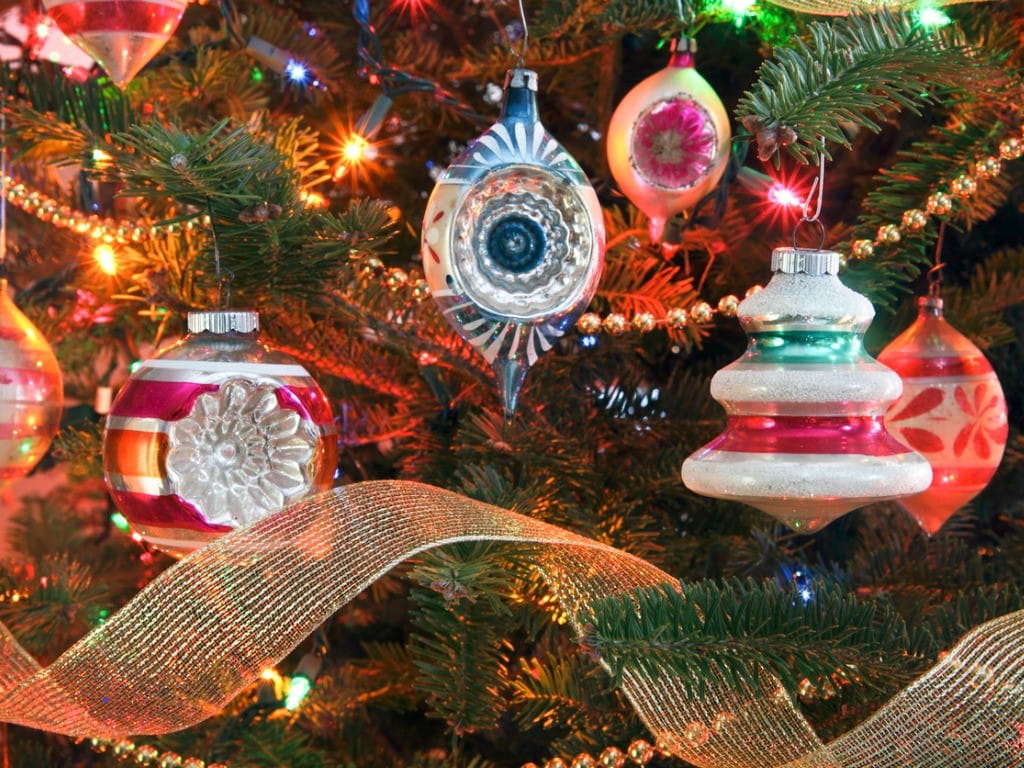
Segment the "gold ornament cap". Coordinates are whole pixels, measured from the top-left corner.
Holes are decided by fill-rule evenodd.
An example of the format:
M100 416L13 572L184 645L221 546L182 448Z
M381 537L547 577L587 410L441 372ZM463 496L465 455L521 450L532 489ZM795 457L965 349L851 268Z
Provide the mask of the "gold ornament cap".
M773 250L771 261L771 268L773 273L817 275L837 275L840 267L840 256L839 252L810 249L803 249L791 247L778 247Z
M259 331L259 315L257 311L241 310L217 310L215 311L207 311L189 312L187 316L187 325L189 334L196 334L206 332L217 334L236 333L253 333Z

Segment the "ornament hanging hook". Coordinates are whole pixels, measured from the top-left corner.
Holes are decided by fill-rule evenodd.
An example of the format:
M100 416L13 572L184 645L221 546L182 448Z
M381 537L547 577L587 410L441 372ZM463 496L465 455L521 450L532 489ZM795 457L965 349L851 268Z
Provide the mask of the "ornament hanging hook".
M219 246L219 235L213 211L211 198L207 195L206 202L207 214L209 221L212 239L214 262L214 271L217 284L217 303L219 309L228 309L230 305L230 286L234 276L229 269L226 273L222 268Z
M525 56L527 47L529 40L529 29L524 4L524 0L518 0L518 6L523 32L518 52L516 54L516 68L523 68L525 65Z
M823 151L819 153L819 167L818 172L812 183L810 190L802 206L802 214L801 218L794 227L792 237L793 247L798 249L797 238L801 226L805 224L813 224L818 228L819 234L818 250L823 249L827 235L826 227L820 219L823 207L825 172L825 155Z
M946 224L945 220L941 220L939 226L932 266L928 271L927 276L929 297L935 299L940 298L942 278L942 272L945 265L941 258L943 247L946 228Z
M819 166L818 173L813 182L810 190L803 204L802 213L802 221L811 223L819 221L823 205L825 170L825 155L823 151L819 155ZM817 195L814 202L815 206L813 215L809 214L810 207L815 194Z

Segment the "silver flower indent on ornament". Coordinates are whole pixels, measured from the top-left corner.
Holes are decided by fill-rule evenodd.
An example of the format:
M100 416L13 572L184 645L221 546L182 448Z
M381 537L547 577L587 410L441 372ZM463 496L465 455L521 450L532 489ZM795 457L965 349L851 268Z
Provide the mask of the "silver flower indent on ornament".
M260 519L306 493L311 487L311 465L314 460L318 438L315 426L303 420L296 411L281 407L273 386L259 385L245 379L231 379L222 384L217 391L198 395L190 414L172 424L168 429L169 449L166 461L169 490L197 508L211 524L238 527Z
M561 313L577 302L587 283L586 273L591 269L593 230L587 207L573 187L547 170L534 166L509 166L488 174L465 194L455 212L452 236L452 267L454 281L481 310L511 319L530 321Z

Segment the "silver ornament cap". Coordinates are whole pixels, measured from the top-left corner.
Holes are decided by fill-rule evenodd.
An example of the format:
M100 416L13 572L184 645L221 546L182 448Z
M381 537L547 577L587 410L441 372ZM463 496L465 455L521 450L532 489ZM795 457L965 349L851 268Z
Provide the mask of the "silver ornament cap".
M536 71L519 67L515 67L507 71L505 82L505 90L512 88L524 88L535 93L538 89L538 76Z
M840 256L839 252L813 249L805 249L790 247L778 247L773 250L771 260L771 268L773 273L817 275L837 275L840 267Z
M259 330L259 312L247 310L216 310L214 311L205 311L189 312L187 316L188 333L195 334L206 332L216 334L237 333L252 333Z

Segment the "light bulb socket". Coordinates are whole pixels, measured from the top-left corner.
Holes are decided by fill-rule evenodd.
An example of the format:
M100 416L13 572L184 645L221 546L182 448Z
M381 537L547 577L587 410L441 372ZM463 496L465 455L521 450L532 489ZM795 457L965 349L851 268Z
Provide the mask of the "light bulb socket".
M354 133L367 140L373 139L380 130L393 102L390 96L386 94L380 94L369 109L361 115L354 126Z

